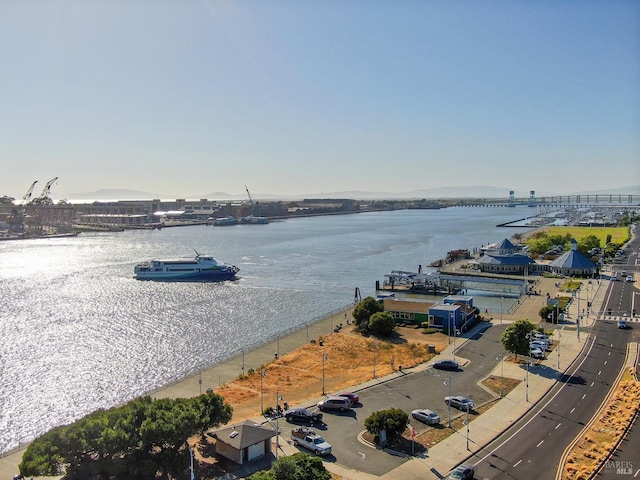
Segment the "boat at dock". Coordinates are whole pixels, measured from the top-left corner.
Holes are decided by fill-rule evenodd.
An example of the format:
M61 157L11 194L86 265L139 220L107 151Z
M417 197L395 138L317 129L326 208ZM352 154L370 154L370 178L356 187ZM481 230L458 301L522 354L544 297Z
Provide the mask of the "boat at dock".
M156 259L141 263L134 267L134 278L141 280L188 281L221 281L234 279L239 270L238 267L219 262L213 257L209 255L202 255L196 251L196 255L191 257Z

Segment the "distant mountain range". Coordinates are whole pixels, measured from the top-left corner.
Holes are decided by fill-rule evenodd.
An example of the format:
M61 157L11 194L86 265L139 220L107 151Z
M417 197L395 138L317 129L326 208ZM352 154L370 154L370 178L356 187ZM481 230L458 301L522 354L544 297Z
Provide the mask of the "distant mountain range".
M345 191L335 192L326 192L292 195L264 194L251 194L254 199L271 201L284 200L343 198L359 200L403 199L438 198L444 199L457 198L508 198L510 189L488 186L476 186L472 187L439 187L398 193L394 192ZM72 193L62 196L69 200L86 200L90 201L123 200L175 199L180 198L191 199L204 199L229 201L234 200L247 200L246 192L238 194L232 194L224 192L215 192L199 195L176 195L164 193L156 193L126 189L103 189L92 192L80 193ZM535 191L537 197L565 195L592 195L599 194L640 195L640 185L610 189L570 192ZM520 191L516 190L514 195L518 198L529 197L529 191Z

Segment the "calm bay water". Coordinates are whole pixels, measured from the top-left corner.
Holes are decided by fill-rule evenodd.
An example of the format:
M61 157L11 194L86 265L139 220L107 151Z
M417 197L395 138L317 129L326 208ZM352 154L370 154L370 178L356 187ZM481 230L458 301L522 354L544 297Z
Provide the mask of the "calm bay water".
M357 286L363 296L375 294L375 283L392 270L415 271L454 249L479 247L506 238L521 230L495 226L528 214L521 208L451 208L442 210L417 210L291 219L266 225L221 227L198 226L115 233L84 234L73 238L0 242L0 453L29 441L56 425L66 424L98 408L111 407L228 358L232 352L351 303ZM219 283L183 283L142 282L132 279L134 263L156 257L192 255L194 249L241 268L238 281Z

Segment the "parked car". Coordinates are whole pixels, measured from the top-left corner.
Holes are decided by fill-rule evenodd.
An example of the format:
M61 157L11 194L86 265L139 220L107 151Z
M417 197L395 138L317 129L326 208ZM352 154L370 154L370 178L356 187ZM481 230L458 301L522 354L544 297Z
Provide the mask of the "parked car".
M533 334L533 338L545 341L549 344L553 343L552 342L549 336L541 332L536 332Z
M349 399L352 406L355 405L359 404L359 395L355 393L349 392L340 392L342 393L337 393L336 396L345 397Z
M616 275L612 275L610 278L611 281L617 281L617 277Z
M473 410L475 406L473 400L463 396L447 396L444 400L446 404L463 411Z
M545 358L545 353L542 349L536 348L530 350L530 355L532 358L541 359Z
M297 422L312 425L316 423L322 423L322 413L317 412L313 412L307 409L303 408L296 408L294 409L286 410L284 414L286 420L290 422Z
M454 469L451 473L448 478L451 480L473 480L475 473L474 468L469 465L460 465Z
M331 396L324 400L318 403L318 408L322 411L332 410L345 411L351 409L351 402L349 398L341 396Z
M449 359L445 359L436 362L433 364L433 368L445 370L455 370L459 369L459 365L456 361Z
M431 410L427 409L420 409L418 410L412 410L412 416L413 418L428 425L434 425L440 423L440 417L436 413Z
M321 436L317 434L314 430L304 427L299 427L292 430L291 437L294 445L300 445L312 451L317 455L330 455L333 447Z
M541 340L532 340L530 343L530 348L538 348L546 351L549 347L549 343Z

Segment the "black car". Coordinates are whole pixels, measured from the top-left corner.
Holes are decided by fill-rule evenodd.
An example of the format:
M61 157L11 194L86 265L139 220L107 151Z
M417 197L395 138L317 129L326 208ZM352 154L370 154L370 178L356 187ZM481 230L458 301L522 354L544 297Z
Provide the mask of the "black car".
M459 365L456 361L448 359L444 359L436 362L433 364L433 368L444 370L457 370L459 369Z
M322 413L317 412L313 412L307 409L303 408L296 408L294 409L286 410L284 414L286 420L290 422L296 422L306 424L311 426L317 423L322 423Z

